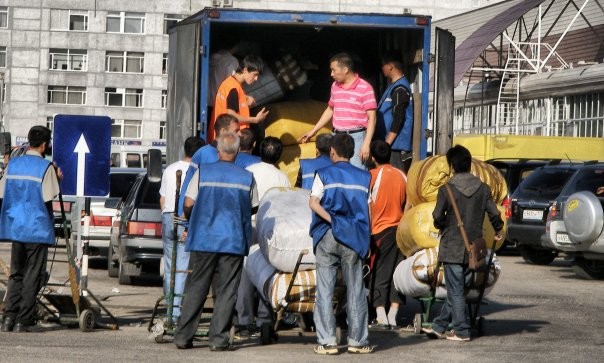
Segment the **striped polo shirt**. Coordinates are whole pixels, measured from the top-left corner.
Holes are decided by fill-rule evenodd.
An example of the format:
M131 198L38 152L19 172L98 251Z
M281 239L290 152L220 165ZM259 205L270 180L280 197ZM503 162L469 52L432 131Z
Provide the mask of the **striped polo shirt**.
M367 111L377 108L377 105L373 88L368 82L357 76L353 83L349 87L345 88L343 84L334 82L331 88L331 96L328 104L334 110L332 121L333 128L338 131L355 129L367 127L368 120Z

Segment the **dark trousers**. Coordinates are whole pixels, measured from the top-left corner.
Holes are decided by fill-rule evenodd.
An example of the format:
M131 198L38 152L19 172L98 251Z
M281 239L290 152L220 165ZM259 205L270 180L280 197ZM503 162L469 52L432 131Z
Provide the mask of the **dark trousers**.
M192 272L187 279L179 323L174 335L174 344L185 345L191 343L198 328L201 313L209 292L210 285L214 286L216 292L209 332L209 345L220 347L228 346L229 340L229 331L232 324L232 320L243 263L243 256L237 255L201 252L192 251L190 255L189 268Z
M48 244L30 243L13 242L11 253L11 273L9 277L7 289L8 290L7 301L4 316L13 318L17 323L21 323L25 325L31 325L35 324L36 298L38 293L45 282L48 250Z
M394 271L398 263L403 259L396 243L396 233L397 225L386 229L372 236L373 251L372 272L370 280L370 298L373 307L381 306L385 306L389 303L402 303L402 299L394 287L393 278Z
M392 166L407 173L410 167L413 155L411 151L406 151L392 150L391 154L390 163Z

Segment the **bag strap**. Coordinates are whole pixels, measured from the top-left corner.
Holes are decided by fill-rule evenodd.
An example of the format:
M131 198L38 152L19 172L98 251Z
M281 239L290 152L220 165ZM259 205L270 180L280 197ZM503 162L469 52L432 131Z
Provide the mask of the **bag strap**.
M447 191L448 196L453 208L458 224L466 249L470 253L471 249L469 242L461 216L456 203L452 192L448 184L444 185Z

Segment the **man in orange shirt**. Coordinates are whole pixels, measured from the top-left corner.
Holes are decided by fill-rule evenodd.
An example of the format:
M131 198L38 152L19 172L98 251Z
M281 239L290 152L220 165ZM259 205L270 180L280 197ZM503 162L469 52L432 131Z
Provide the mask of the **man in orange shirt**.
M266 118L268 111L266 108L262 108L255 117L250 116L250 107L254 106L255 102L254 98L246 95L242 87L244 83L250 85L256 82L263 69L263 61L258 57L253 55L249 55L239 62L239 66L233 75L226 78L219 87L216 95L212 118L208 125L207 136L207 144L211 143L215 137L214 125L218 116L225 113L231 114L237 118L241 129L249 127L249 124L257 124L261 122Z
M397 227L403 215L403 210L405 202L406 176L402 171L389 164L391 153L390 145L382 140L375 140L370 145L370 152L376 168L371 170L370 199L372 246L370 289L370 302L376 310L376 319L369 327L377 329L388 329L397 327L396 318L399 306L402 300L395 288L393 282L393 273L402 256L397 246L396 239L396 233ZM385 310L390 305L388 314Z

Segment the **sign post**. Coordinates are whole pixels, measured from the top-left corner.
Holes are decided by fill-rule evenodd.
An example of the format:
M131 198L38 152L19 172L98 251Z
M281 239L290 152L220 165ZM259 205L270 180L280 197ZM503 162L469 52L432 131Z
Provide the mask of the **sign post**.
M96 196L105 196L109 194L110 151L111 139L111 119L106 116L66 115L56 115L54 119L53 146L53 160L63 172L63 179L61 183L61 190L63 195L76 196L75 221L72 220L72 226L77 225L77 259L80 263L80 284L83 290L87 292L88 249L88 244L87 240L82 244L81 212L84 199ZM86 216L85 221L90 217Z

